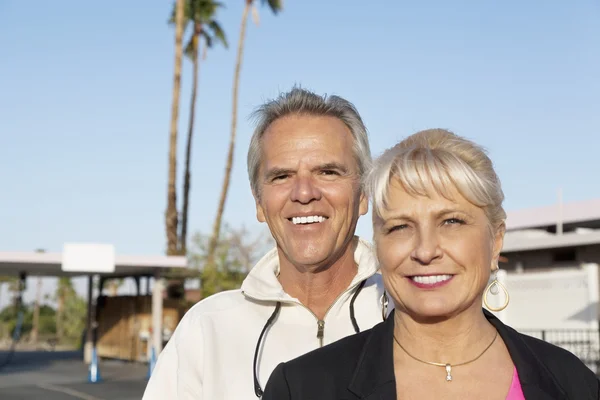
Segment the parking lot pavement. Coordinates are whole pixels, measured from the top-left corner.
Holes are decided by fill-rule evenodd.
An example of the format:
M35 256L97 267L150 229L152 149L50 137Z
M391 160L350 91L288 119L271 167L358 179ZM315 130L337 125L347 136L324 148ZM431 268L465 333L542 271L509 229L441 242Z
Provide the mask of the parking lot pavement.
M21 351L16 352L10 363L0 370L0 391L2 400L57 400L61 399L68 400L78 399L89 400L140 400L147 382L147 366L143 364L106 361L100 362L100 374L103 382L97 383L88 383L88 369L81 359L80 352L32 352ZM0 352L0 366L7 357L7 352Z

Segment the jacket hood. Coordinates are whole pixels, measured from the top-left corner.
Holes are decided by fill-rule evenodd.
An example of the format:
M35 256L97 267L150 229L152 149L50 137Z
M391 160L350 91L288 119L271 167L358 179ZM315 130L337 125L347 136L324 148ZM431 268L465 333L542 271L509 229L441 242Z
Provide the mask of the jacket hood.
M259 301L298 301L285 293L277 277L279 273L279 260L277 248L272 248L262 259L257 262L243 282L241 289L245 295ZM354 255L354 259L358 266L358 270L356 275L349 286L352 286L368 278L377 273L379 268L373 248L369 242L357 237L357 243Z

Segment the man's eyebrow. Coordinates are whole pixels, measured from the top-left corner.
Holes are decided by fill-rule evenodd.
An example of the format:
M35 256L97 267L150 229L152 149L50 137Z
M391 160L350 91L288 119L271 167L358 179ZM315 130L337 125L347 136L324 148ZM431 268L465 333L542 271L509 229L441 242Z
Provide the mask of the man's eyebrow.
M347 173L348 172L348 168L344 165L340 163L334 162L331 162L319 165L312 170L336 170L343 173Z
M265 172L265 180L269 180L281 175L288 175L293 173L294 172L292 169L286 168L275 167Z

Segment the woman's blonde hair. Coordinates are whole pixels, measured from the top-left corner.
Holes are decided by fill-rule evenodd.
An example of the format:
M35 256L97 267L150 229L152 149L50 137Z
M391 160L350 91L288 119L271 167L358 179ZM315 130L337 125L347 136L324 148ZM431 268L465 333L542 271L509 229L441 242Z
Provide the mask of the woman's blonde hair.
M381 217L381 211L386 208L389 186L392 179L397 179L409 194L427 196L432 190L451 200L451 189L456 188L465 199L477 206L483 208L493 232L505 224L506 214L502 205L504 197L500 181L493 167L492 162L482 147L449 131L442 129L431 129L417 132L386 151L376 160L366 182L373 204L374 216Z

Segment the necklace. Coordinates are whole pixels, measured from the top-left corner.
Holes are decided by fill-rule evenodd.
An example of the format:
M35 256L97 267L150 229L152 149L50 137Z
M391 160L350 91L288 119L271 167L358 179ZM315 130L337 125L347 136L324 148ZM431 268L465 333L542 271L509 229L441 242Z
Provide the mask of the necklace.
M415 360L425 364L442 367L444 367L446 371L446 381L451 382L452 378L451 371L452 373L452 367L455 367L464 365L469 364L479 359L494 343L498 335L497 330L494 337L491 342L478 356L471 360L464 362L456 364L431 362L422 360L416 357L411 354L402 346L398 340L395 335L393 336L395 341L402 350L409 356Z

